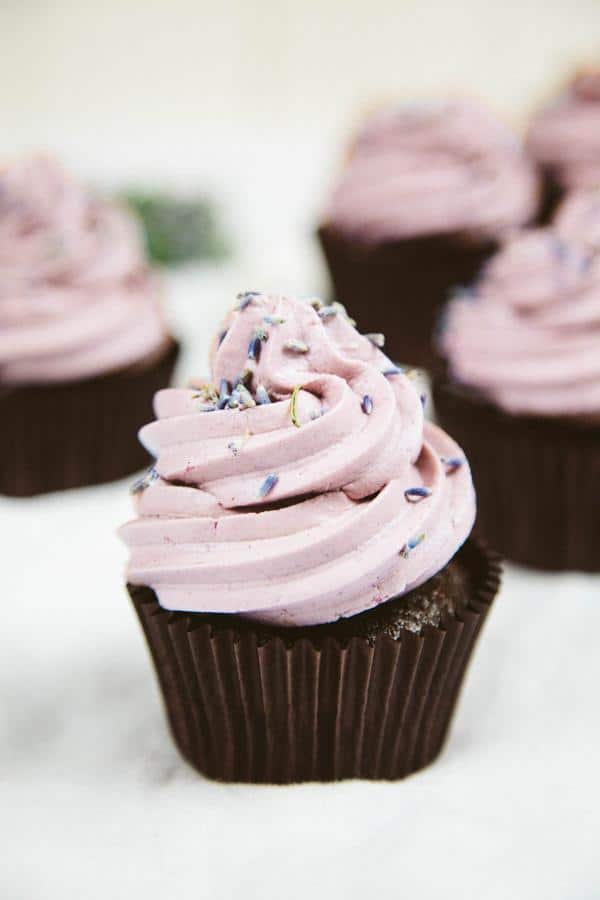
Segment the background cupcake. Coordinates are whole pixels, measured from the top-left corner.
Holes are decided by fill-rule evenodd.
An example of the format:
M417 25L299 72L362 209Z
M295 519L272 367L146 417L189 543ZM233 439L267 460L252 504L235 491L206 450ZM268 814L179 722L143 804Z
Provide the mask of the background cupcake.
M485 259L495 250L500 236L509 228L530 222L538 211L538 180L533 165L526 159L514 135L481 105L469 100L450 100L439 103L383 110L368 121L357 138L326 211L319 233L337 298L343 301L365 331L385 330L390 354L402 362L429 367L436 361L431 345L431 334L437 311L451 288L471 280Z
M600 570L600 259L580 243L568 242L549 229L537 229L512 237L487 265L475 289L450 302L440 343L448 364L448 379L435 384L434 395L440 421L457 435L469 456L478 492L478 527L490 544L512 560L546 569Z
M0 493L25 495L105 481L126 475L143 465L147 458L135 442L136 429L149 417L153 392L169 382L178 348L169 336L160 307L157 279L146 267L137 224L124 209L88 194L53 161L38 158L9 165L0 171L0 410L3 438L0 454Z
M426 764L439 753L474 641L499 582L495 560L468 538L476 510L469 467L457 445L435 426L423 423L422 403L413 386L368 339L356 333L341 309L251 293L242 295L212 353L212 379L194 389L161 391L154 402L158 419L141 430L140 440L157 456L156 467L137 494L137 517L120 531L131 552L127 574L130 592L152 652L174 736L183 755L205 774L229 780L284 782L352 777L399 778Z
M531 122L527 138L528 150L541 166L544 174L544 217L550 217L567 191L577 188L591 188L600 186L600 68L591 68L580 71L554 100L538 112Z

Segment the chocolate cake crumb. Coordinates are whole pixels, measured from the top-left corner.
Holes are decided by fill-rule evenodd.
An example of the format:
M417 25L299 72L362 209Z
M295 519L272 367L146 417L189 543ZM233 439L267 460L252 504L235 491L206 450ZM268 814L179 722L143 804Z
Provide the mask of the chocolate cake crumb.
M241 635L250 631L255 634L259 647L274 637L280 637L287 646L303 637L318 645L330 636L344 644L356 637L366 638L371 645L380 633L384 633L394 640L401 640L403 631L419 635L426 626L436 627L440 625L443 612L447 611L451 614L468 602L472 587L466 565L460 558L460 551L443 569L422 585L405 594L380 603L374 607L359 614L321 625L289 628L263 625L232 614L186 613L173 613L174 616L188 616L195 625L210 624L216 633L224 628L232 629Z

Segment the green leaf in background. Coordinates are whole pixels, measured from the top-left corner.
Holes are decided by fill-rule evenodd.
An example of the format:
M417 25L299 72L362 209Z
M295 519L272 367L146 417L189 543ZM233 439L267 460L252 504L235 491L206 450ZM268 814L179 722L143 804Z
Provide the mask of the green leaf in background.
M153 261L167 266L198 260L210 260L221 259L229 254L229 247L219 227L214 207L210 201L204 198L193 198L185 199L161 193L126 192L121 197L140 218L144 228L148 253Z

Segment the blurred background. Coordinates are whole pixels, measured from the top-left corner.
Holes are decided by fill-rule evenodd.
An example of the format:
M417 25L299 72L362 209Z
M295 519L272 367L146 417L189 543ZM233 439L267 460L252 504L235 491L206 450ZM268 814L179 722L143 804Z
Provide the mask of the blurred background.
M595 0L526 0L499 5L469 0L447 4L430 0L312 0L297 4L283 0L225 0L219 3L178 0L106 0L102 3L40 0L3 0L0 4L0 157L36 149L53 149L75 170L109 187L135 184L209 189L221 203L228 224L237 237L239 270L252 283L305 293L320 289L325 275L310 234L326 190L343 154L345 142L364 111L382 100L407 100L442 92L468 91L481 96L516 125L575 67L600 55L600 4Z

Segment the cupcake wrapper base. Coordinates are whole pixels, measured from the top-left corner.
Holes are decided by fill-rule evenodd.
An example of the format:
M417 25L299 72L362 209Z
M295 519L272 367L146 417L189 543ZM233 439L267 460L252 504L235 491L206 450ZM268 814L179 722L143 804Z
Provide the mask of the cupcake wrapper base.
M325 226L319 230L318 235L330 272L335 298L344 304L362 332L384 332L386 336L385 354L401 363L436 370L439 365L432 339L441 307L452 289L472 282L483 264L495 250L495 244L469 241L466 237L435 235L403 240L370 246L360 245Z
M149 465L150 457L137 441L138 429L152 418L152 397L157 390L168 385L179 353L179 345L172 340L160 356L150 362L111 374L74 382L0 388L0 419L2 423L2 447L0 451L0 494L21 497L116 480Z
M475 530L491 546L509 560L548 571L573 570L600 572L600 425L586 427L568 422L509 415L463 395L447 385L434 384L434 400L441 426L448 430L463 448L469 460L477 493L478 516Z
M399 641L380 633L373 642L354 636L344 645L332 635L316 643L307 638L258 637L251 629L240 632L227 625L216 628L201 614L171 613L161 608L151 588L128 586L154 661L173 736L183 756L199 771L215 779L227 781L277 783L338 780L346 778L399 779L429 764L441 750L471 652L499 584L499 565L496 557L471 541L460 551L474 571L472 593L459 613L445 615L440 627L427 626L420 634L404 631Z

